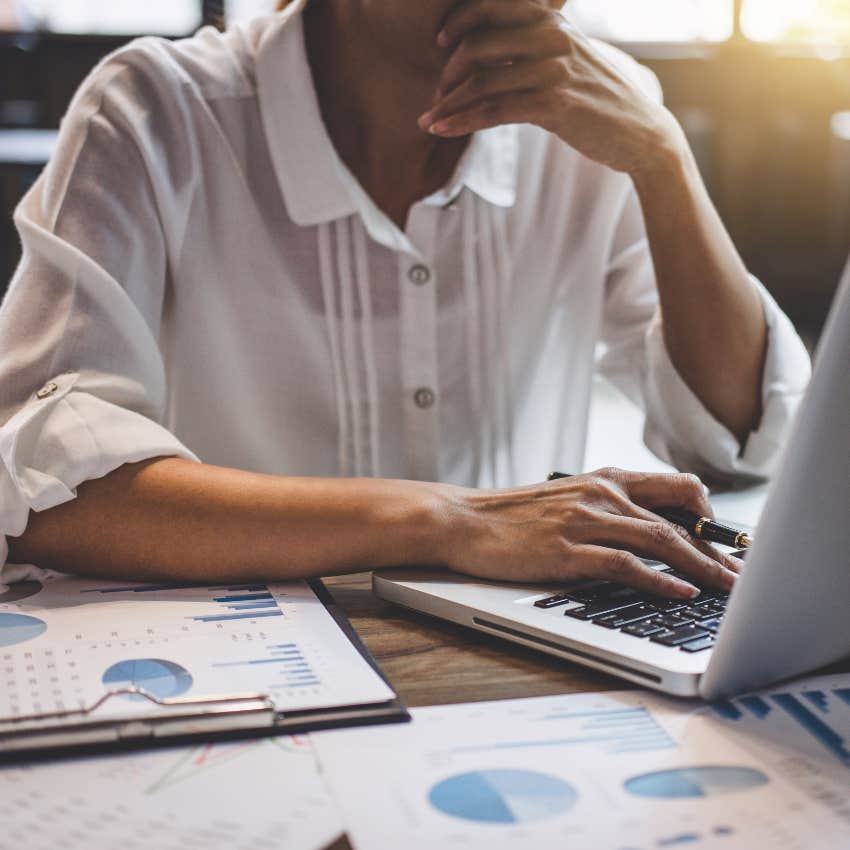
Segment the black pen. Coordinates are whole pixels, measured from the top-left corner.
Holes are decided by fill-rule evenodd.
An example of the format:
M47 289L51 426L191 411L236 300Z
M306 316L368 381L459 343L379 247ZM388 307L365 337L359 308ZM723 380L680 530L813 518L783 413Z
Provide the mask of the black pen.
M747 549L752 546L753 540L747 532L718 522L709 517L702 516L681 508L668 507L666 508L652 508L653 512L667 520L683 527L695 537L708 542L729 546L738 549ZM553 472L548 477L548 481L571 477L568 473Z

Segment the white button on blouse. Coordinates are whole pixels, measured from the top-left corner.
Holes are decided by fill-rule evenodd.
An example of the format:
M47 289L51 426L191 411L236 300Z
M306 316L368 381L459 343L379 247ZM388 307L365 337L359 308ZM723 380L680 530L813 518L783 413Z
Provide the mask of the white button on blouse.
M429 282L431 277L429 269L425 266L421 265L415 265L410 269L409 278L412 282L419 285L423 285Z
M450 184L412 207L404 233L379 210L340 161L322 123L303 42L301 1L286 11L219 34L208 28L184 41L138 40L101 63L78 93L62 126L58 151L15 214L25 253L0 312L0 538L23 533L30 510L44 510L73 498L78 485L127 463L167 454L282 475L408 477L491 487L544 479L552 468L579 469L583 458L592 375L598 353L604 372L647 410L647 443L667 460L702 473L760 475L768 472L808 377L808 357L786 318L760 287L770 329L763 421L744 451L684 385L666 355L657 317L657 291L639 206L630 179L593 163L537 127L500 127L474 136ZM604 50L657 95L653 76L612 48Z

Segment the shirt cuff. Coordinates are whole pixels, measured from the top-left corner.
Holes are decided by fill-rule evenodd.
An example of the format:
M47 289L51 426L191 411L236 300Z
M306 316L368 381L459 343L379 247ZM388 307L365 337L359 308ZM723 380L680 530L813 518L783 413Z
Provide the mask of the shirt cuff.
M658 313L647 332L647 413L644 436L647 446L663 459L680 469L692 471L713 482L728 483L738 480L763 480L772 474L784 442L811 375L810 358L794 327L761 283L752 278L762 300L768 331L768 340L762 386L762 418L757 428L750 433L743 448L735 436L709 412L680 376L670 358L663 337L660 317Z
M25 404L0 430L0 583L34 576L32 570L13 569L5 564L8 556L7 536L19 536L25 531L30 511L43 511L76 498L76 486L85 481L102 477L123 465L157 457L172 456L198 461L197 457L166 429L148 417L77 388L79 373L56 376ZM138 394L138 388L126 387L126 392Z

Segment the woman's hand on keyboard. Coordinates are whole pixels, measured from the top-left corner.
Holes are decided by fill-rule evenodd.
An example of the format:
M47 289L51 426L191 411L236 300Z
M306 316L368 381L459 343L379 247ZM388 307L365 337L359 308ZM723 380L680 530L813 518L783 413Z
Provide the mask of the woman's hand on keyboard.
M660 596L691 599L700 593L696 586L648 567L640 558L659 561L692 578L699 585L728 590L733 586L740 563L652 512L652 508L681 507L704 516L714 516L701 481L694 475L634 473L616 469L603 469L595 472L531 486L500 490L453 489L451 506L446 513L449 530L440 559L453 570L477 577L516 582L567 582L592 578L620 582Z

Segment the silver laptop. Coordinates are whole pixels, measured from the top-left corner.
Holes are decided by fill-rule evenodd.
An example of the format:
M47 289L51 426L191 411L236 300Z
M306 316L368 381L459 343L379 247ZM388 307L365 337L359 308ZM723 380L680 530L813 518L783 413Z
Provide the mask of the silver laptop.
M591 582L557 587L517 586L484 582L438 570L400 569L378 571L373 576L373 591L383 599L482 631L671 694L715 699L760 687L850 656L850 265L837 295L817 354L814 375L785 451L779 473L770 486L743 573L731 595L707 591L693 603L646 599L642 593L606 582Z

